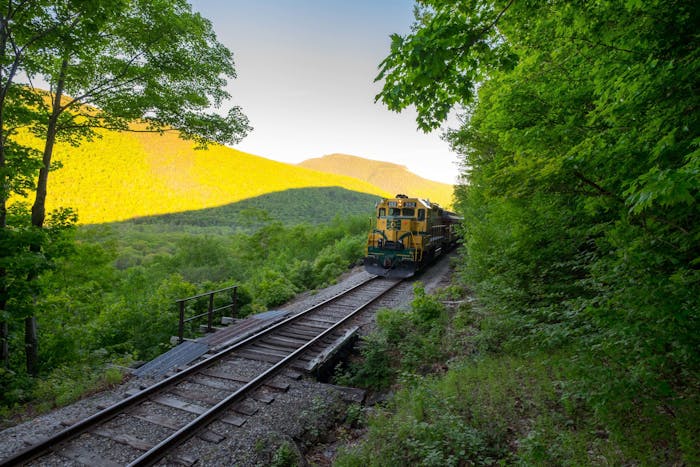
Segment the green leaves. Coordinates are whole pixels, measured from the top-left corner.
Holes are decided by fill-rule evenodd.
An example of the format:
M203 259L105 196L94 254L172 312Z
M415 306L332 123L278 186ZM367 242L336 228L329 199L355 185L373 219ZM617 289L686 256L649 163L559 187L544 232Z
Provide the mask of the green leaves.
M380 100L391 110L400 111L412 104L418 109L417 123L420 129L427 131L435 129L446 119L449 112L455 105L467 106L473 102L477 85L483 80L488 69L511 65L514 57L509 51L507 44L498 39L498 22L512 2L504 6L482 1L463 2L457 7L448 1L421 1L423 9L418 11L413 32L404 37L395 34L391 36L391 53L379 66L380 71L375 81L384 80L383 89L374 100Z
M99 1L71 0L21 2L7 0L0 4L0 168L0 242L8 249L0 252L0 312L8 306L22 311L11 314L28 314L29 304L37 302L36 277L49 266L45 259L47 239L76 220L68 211L58 216L56 224L43 231L49 171L56 167L51 161L56 140L76 146L97 136L96 128L127 130L132 122L150 131L181 130L181 135L204 146L211 142L236 143L250 130L247 119L238 107L233 107L224 115L215 112L230 96L224 88L227 79L235 78L232 53L217 41L210 22L193 12L186 0L103 0ZM18 223L8 228L7 201L12 194L26 194L30 189L36 192L31 219L34 230ZM42 155L17 141L21 130L44 139L44 149ZM27 364L34 372L37 348L32 325L27 328ZM49 86L48 92L32 89L37 78ZM6 364L8 357L3 350L2 360ZM3 340L8 327L2 326ZM16 236L21 231L28 235Z
M700 125L700 56L697 32L700 10L691 2L498 2L428 1L428 10L409 35L394 42L390 55L381 67L386 86L380 96L391 109L399 110L415 103L421 129L437 127L452 106L465 105L464 125L447 133L451 143L464 157L467 184L458 190L458 204L465 218L463 276L500 320L484 337L493 351L536 352L568 347L577 355L571 366L580 371L580 394L624 441L635 420L615 407L628 407L627 413L654 413L653 407L682 405L697 389L700 282L696 282L700 252L700 154L698 150ZM648 439L665 438L674 453L644 453L650 465L668 455L679 461L688 441L675 440L672 428L661 434L648 432ZM669 428L677 421L660 416L652 424ZM625 448L635 449L631 440Z
M700 169L677 171L668 169L662 170L654 167L646 173L636 179L631 187L623 193L627 196L626 202L630 207L630 213L638 214L655 205L664 208L670 208L680 204L691 205L697 203L698 188L700 184Z
M128 120L145 119L153 131L170 127L181 130L183 135L203 143L210 141L225 143L237 143L250 129L239 107L232 107L225 116L209 111L221 106L230 96L224 88L228 79L236 78L231 52L217 41L209 21L192 12L190 6L184 1L169 2L140 0L129 2L100 2L100 12L82 12L83 4L67 2L64 13L67 18L77 14L79 21L62 23L57 44L48 44L44 53L71 59L65 76L64 93L72 97L60 108L71 115L60 127L67 138L75 130L102 126L124 128ZM60 69L45 60L38 72L53 86L57 86ZM90 110L78 107L85 104L93 106Z

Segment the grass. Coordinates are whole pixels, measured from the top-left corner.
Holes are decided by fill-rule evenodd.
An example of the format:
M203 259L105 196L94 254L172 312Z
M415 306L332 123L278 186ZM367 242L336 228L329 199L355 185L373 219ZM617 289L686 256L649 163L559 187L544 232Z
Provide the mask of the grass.
M86 363L75 365L67 365L54 369L47 377L37 381L31 390L31 394L27 394L24 398L32 399L30 403L25 405L16 404L12 406L0 406L0 426L9 426L26 419L30 419L36 415L56 408L65 406L89 395L114 387L123 381L124 373L119 368L112 366L94 365ZM15 391L21 390L16 388Z

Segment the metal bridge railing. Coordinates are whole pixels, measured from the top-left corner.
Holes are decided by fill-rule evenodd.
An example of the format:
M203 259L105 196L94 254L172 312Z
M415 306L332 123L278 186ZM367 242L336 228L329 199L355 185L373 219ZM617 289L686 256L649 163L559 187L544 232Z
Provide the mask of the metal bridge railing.
M231 316L234 317L236 312L237 292L238 285L207 292L198 295L176 300L179 315L178 336L178 342L182 343L184 339L185 324L192 321L205 317L207 317L207 332L213 332L213 326L214 314L226 309L231 309ZM207 311L187 318L185 316L186 302L196 300L208 296L208 302ZM214 308L214 295L230 291L231 302L219 307Z

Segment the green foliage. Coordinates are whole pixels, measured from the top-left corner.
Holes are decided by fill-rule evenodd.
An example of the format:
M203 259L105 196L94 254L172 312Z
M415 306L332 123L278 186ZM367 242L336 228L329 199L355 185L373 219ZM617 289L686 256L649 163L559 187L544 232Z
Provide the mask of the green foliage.
M379 390L385 389L393 383L397 374L428 373L432 365L440 365L445 358L449 344L443 340L447 321L447 314L443 305L434 297L426 294L423 285L418 282L414 285L415 296L410 311L385 309L379 310L376 315L377 331L364 337L360 349L360 359L350 364L348 368L338 368L335 377L338 384L357 386Z
M411 378L408 384L396 393L388 405L369 418L369 433L363 442L342 452L336 461L337 465L368 465L372 466L407 465L463 465L467 463L478 465L556 465L625 464L629 458L619 450L607 432L596 425L581 405L561 398L562 382L571 376L567 354L555 354L545 359L543 354L528 357L498 356L467 358L455 361L443 376L424 378Z
M75 378L75 385L58 385L55 392L50 391L54 371L68 372L86 365L94 367L120 359L151 359L169 347L170 337L177 334L177 311L174 300L238 284L237 303L238 317L282 304L299 291L317 287L332 280L361 257L364 220L350 218L319 226L299 225L287 227L275 222L252 234L216 235L212 234L170 233L118 229L108 226L61 230L66 236L48 237L42 259L51 261L51 269L45 269L35 284L35 294L27 298L27 310L42 309L38 316L40 347L41 379L34 381L23 376L21 354L14 353L10 368L0 375L3 406L10 407L39 397L47 397L45 408L73 399L83 391L93 386L93 382ZM10 327L10 349L23 346L21 322L14 320ZM189 303L185 313L190 316L206 311L208 301L203 299ZM215 295L215 308L230 304L230 294ZM192 327L185 330L188 337L197 336L199 322L192 322ZM123 261L125 253L130 257L130 264Z
M385 466L394 465L461 465L465 462L479 464L488 464L503 459L508 459L507 444L507 423L515 420L506 420L501 411L508 408L511 416L515 415L510 392L518 387L515 382L516 377L512 367L502 370L491 362L483 362L480 369L465 367L452 370L444 379L425 379L397 393L387 408L369 419L369 435L366 442L342 454L337 461L338 465L360 465ZM501 412L497 418L492 416L497 412Z
M426 0L410 35L394 38L390 54L382 65L383 90L379 97L395 111L416 104L420 128L436 128L454 106L466 108L463 126L449 132L448 139L464 158L464 184L457 192L457 208L464 216L464 260L460 275L495 317L484 321L475 342L480 351L524 355L566 354L571 372L562 393L563 400L580 401L594 422L605 427L624 455L641 464L677 463L697 458L698 433L686 432L690 415L697 411L700 284L698 280L700 156L698 149L700 60L696 29L700 13L692 2L620 2L616 3L479 1L466 4L447 0ZM531 463L596 463L568 455L583 451L582 444L571 440L551 444L555 433L544 428L550 421L543 421L526 448Z
M400 111L415 103L418 111L417 122L420 129L427 131L435 129L446 119L449 111L458 103L471 102L474 98L476 86L491 68L510 65L514 58L507 42L498 40L499 32L497 25L500 17L510 5L503 7L497 2L478 1L470 3L468 7L455 8L454 2L441 0L421 1L417 13L417 26L405 38L395 33L391 37L391 53L380 65L380 72L376 79L384 81L383 89L376 99L380 99L391 110Z
M292 447L288 442L284 442L278 447L273 456L269 465L276 467L297 467L300 463L299 454L297 450Z
M348 386L356 386L378 390L386 389L392 383L395 373L391 366L391 348L386 338L379 334L371 334L363 338L361 348L361 361L350 365L346 370L337 367L336 371L335 380L338 384Z
M49 376L38 381L31 397L39 402L38 410L44 410L67 405L84 396L86 392L101 390L121 382L122 378L121 372L115 368L105 368L97 367L87 364L62 366L53 370Z
M3 320L20 320L35 313L35 297L40 293L41 285L36 281L27 278L34 278L54 268L57 260L71 253L75 215L69 210L63 210L51 213L45 229L39 229L31 225L29 212L25 204L15 204L7 212L8 227L0 229L0 281L0 302L4 303L1 310ZM32 251L32 247L40 246L44 251Z
M366 416L363 409L362 405L355 403L351 403L353 404L348 405L345 416L344 423L349 427L360 427L365 425L366 421Z
M67 243L55 240L77 220L73 212L67 211L55 213L46 224L46 203L49 172L61 165L51 161L56 141L63 141L74 146L97 137L96 128L128 129L130 121L140 119L145 130L162 132L172 128L180 129L181 137L196 140L202 147L211 142L236 143L251 129L239 107L230 108L227 117L213 111L231 96L225 91L226 78L235 78L232 54L216 40L210 22L192 11L188 2L118 1L89 2L68 0L59 3L39 1L23 5L7 4L0 14L0 50L0 186L0 319L3 343L13 339L8 333L10 321L25 318L25 353L28 372L37 373L36 304L41 291L36 279L52 266L52 258L65 252ZM12 194L25 195L31 190L35 195L29 222L13 219L7 210L8 199ZM41 159L33 146L18 143L21 131L44 141ZM49 84L50 92L35 92L32 81L37 77ZM9 357L2 345L2 365L9 365ZM54 346L65 344L61 339L55 339Z
M58 99L46 105L46 121L37 123L34 131L48 140L57 136L77 146L86 138L96 137L95 127L125 129L130 120L145 118L150 131L162 131L168 128L178 128L183 136L205 145L210 142L237 143L250 129L239 107L232 107L226 116L211 112L231 96L224 88L227 78L235 78L232 53L217 41L209 22L191 9L189 4L180 0L172 2L137 1L133 2L109 1L93 3L69 0L57 7L41 4L21 18L16 18L18 27L38 21L51 22L45 35L28 37L27 62L34 66L31 75L39 74L49 83ZM89 113L77 104L91 104ZM70 96L68 104L60 100L64 94Z
M138 225L141 230L160 231L196 231L206 233L232 233L238 231L253 232L274 221L279 221L288 226L297 225L327 225L338 216L338 224L346 224L350 218L359 223L363 230L367 228L368 222L358 219L362 216L371 217L374 205L379 197L338 187L316 187L289 189L245 199L238 202L218 207L152 216L145 216L122 222L113 224L116 228L131 231Z
M257 274L252 282L252 293L255 298L254 303L258 303L264 307L280 305L287 301L295 295L296 291L294 284L280 271L265 268Z
M444 307L434 296L426 294L423 284L419 282L416 282L413 289L415 298L412 302L412 310L416 319L419 324L430 324L440 318L444 312Z

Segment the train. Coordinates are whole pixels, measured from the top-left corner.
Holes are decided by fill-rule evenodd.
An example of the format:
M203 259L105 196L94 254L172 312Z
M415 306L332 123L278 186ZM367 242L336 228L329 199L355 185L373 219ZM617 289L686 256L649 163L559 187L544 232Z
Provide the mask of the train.
M368 236L364 267L367 272L385 277L406 278L413 276L416 272L422 269L434 259L454 247L458 240L458 227L463 219L457 215L442 208L437 204L421 198L411 198L403 194L398 194L393 198L383 199L376 204L376 218Z

